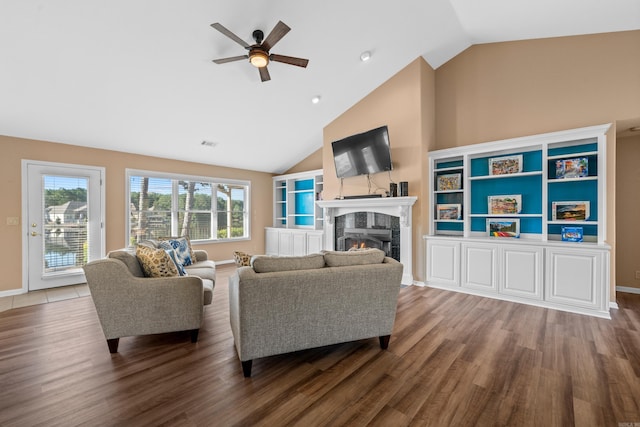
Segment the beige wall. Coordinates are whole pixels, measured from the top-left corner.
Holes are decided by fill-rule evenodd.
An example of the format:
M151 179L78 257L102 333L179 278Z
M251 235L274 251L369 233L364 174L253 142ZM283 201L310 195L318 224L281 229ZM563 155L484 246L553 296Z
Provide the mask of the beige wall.
M322 148L320 148L287 171L283 174L297 173L300 172L304 172L312 170L322 169L323 167Z
M434 95L435 73L423 59L418 58L335 120L324 128L322 154L324 178L324 199L332 199L339 195L340 180L336 176L331 146L331 142L356 133L363 132L384 125L388 125L393 167L391 175L394 182L409 181L409 196L418 196L418 201L413 208L413 272L415 280L422 280L423 262L422 237L427 231L424 226L429 223L424 217L428 211L424 195L428 193L424 178L428 146L434 145L435 130L434 126L435 108ZM343 195L354 195L367 194L368 190L367 180L365 176L344 179ZM372 175L372 180L377 188L372 186L372 191L381 193L389 189L389 175L385 173Z
M640 56L631 53L640 51L640 31L625 32L500 43L472 46L436 71L437 138L439 149L507 138L612 122L612 128L608 133L607 168L607 241L612 247L611 268L612 300L615 294L616 253L632 249L616 246L615 172L616 151L615 120L640 117Z
M0 206L0 234L4 243L0 246L0 267L3 273L0 283L0 292L22 288L22 226L7 226L6 217L22 217L21 208L21 159L45 161L104 167L106 171L106 250L110 251L125 246L125 211L125 168L203 176L247 180L251 181L251 211L252 228L250 241L244 241L198 245L198 249L206 249L213 260L220 261L232 259L232 251L241 250L250 253L260 253L264 251L264 227L272 224L272 185L271 174L164 159L105 150L101 150L61 144L0 136L0 152L2 152L2 168L0 168L0 181L3 191L3 202Z
M637 216L640 211L640 135L632 137L619 138L617 142L616 183L616 242L617 246L616 269L616 284L620 286L631 287L640 289L640 279L635 278L635 272L640 270L640 255L638 249L640 238L640 227Z

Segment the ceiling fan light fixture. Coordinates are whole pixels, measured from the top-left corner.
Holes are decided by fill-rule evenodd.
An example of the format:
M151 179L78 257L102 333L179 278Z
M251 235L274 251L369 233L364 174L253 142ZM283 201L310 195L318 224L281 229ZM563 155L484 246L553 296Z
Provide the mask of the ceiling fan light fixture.
M249 54L249 60L252 65L257 68L261 68L267 66L269 61L269 57L267 53L259 49L252 49Z

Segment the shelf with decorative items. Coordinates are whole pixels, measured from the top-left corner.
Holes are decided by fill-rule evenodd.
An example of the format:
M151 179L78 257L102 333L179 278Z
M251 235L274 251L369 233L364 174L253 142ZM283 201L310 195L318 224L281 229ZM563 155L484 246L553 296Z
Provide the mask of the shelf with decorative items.
M431 225L426 240L427 285L609 318L610 248L606 241L606 133L611 125L602 125L434 151L429 154L430 175L433 179L431 194Z
M266 227L266 253L274 255L301 255L320 251L322 247L322 210L316 206L315 201L322 197L323 185L323 170L319 170L282 175L273 177L274 200L273 205L273 227Z
M433 181L434 188L433 193L435 201L432 214L432 222L431 226L436 234L449 235L463 235L464 229L463 213L465 193L463 184L464 176L464 165L462 156L453 156L455 157L439 159L437 158L432 159Z

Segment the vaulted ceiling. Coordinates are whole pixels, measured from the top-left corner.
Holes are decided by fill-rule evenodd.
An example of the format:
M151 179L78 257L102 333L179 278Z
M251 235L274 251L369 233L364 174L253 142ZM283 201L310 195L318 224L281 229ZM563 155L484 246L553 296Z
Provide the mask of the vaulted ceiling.
M0 0L0 134L269 172L281 173L322 146L322 128L420 55L435 69L473 44L640 29L640 2L636 0L426 0L275 1L253 0L137 0L133 1L63 0ZM270 81L262 83L257 69L244 61L217 65L211 59L245 54L244 48L209 26L217 21L251 45L255 28L268 34L280 19L292 29L270 52L310 59L307 69L274 62L269 63ZM363 51L371 52L371 60L362 63L360 56ZM214 142L214 147L202 146L202 141ZM316 105L310 101L315 95L321 98Z

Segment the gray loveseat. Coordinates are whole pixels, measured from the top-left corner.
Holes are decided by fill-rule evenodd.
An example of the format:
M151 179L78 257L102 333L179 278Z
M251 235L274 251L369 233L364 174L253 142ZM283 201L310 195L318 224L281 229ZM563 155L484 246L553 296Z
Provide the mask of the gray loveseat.
M384 256L384 252L375 249L365 251L329 252L299 257L285 257L253 256L251 266L239 267L237 271L229 280L230 322L237 352L242 364L244 376L250 377L253 359L322 346L375 337L379 337L381 348L387 348L394 323L403 267L398 261Z
M191 342L196 342L204 314L204 306L211 303L215 281L215 263L209 259L206 251L194 251L198 262L186 268L188 276L151 278L145 276L136 256L125 250L117 250L109 253L107 258L90 262L83 267L90 291L110 352L116 354L120 337L182 331L191 331Z

